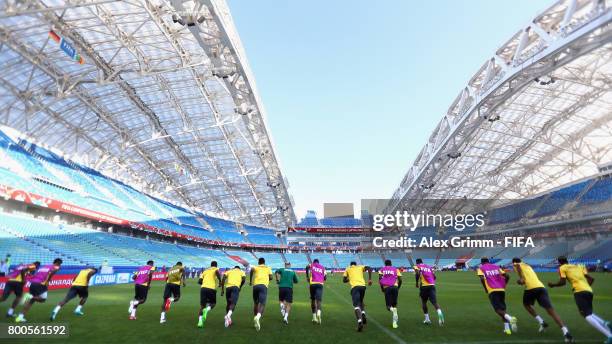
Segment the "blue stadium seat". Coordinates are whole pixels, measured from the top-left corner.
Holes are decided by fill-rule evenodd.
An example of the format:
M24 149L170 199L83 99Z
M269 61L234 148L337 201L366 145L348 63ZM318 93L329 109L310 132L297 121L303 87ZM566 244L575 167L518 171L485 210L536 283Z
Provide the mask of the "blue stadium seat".
M293 268L305 268L309 263L308 257L307 254L303 253L284 253L285 257L291 264Z
M140 192L121 182L105 176L95 170L68 160L52 151L22 139L15 139L0 130L0 176L3 184L20 189L131 221L150 225L162 229L215 241L219 240L235 243L243 243L247 241L240 235L235 222L196 213ZM278 240L271 229L249 225L244 225L246 232L254 234L252 242L257 244L278 245ZM205 229L204 221L208 223L213 232Z
M250 241L255 244L268 245L279 245L280 243L276 236L272 235L254 234L249 234L247 237L249 241Z
M525 200L492 210L489 215L489 224L509 223L517 221L525 217L529 211L535 208L538 204L542 202L545 196L541 196L534 199Z
M609 175L599 180L580 198L580 205L588 205L612 200L612 176Z
M575 200L582 190L592 181L588 180L583 182L552 192L540 206L538 210L533 217L538 217L550 215L555 213L562 209L568 203Z

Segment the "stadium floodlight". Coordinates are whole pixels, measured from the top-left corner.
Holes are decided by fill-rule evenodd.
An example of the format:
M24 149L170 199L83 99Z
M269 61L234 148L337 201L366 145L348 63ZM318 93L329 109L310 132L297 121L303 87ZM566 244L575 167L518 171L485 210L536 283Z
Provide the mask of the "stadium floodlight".
M172 18L173 22L177 23L184 26L186 25L189 26L194 26L197 24L195 23L200 24L204 22L205 18L204 16L199 16L196 20L193 16L189 16L186 18L180 17L176 15L173 15Z
M261 157L263 157L269 153L270 152L266 149L262 150L255 150L253 151Z
M487 119L490 122L494 122L500 120L500 116L498 115L488 118ZM486 118L486 116L484 117Z
M273 188L275 188L281 185L280 184L279 182L268 182L267 185Z
M242 103L234 109L236 113L244 116L249 115L256 111L256 108L252 105L248 103Z
M419 187L423 190L427 190L432 189L435 185L435 183L432 183L428 184L420 184Z
M207 7L202 5L197 2L178 0L172 0L171 3L173 8L177 9L177 13L172 15L173 22L177 23L184 26L194 26L198 24L202 24L206 20L203 9Z
M547 76L543 76L541 77L537 77L533 80L543 86L549 85L555 83L555 81L556 81L554 77Z
M224 66L214 67L212 69L212 75L220 78L227 79L235 75L236 73L236 68L231 66L223 65Z

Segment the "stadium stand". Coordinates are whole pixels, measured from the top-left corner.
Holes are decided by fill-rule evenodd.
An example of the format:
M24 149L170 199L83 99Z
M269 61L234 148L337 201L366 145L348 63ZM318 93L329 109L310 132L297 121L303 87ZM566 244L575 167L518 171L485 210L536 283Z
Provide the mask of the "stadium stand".
M335 258L339 268L344 268L348 266L349 266L351 261L360 262L360 259L358 255L349 253L335 253Z
M612 253L612 239L608 239L599 243L595 243L586 249L581 252L574 253L574 258L580 260L599 261L608 257L608 259L611 251Z
M51 261L58 256L57 252L33 242L27 238L21 237L16 233L10 230L6 227L2 226L0 229L0 249L4 252L11 254L15 262L20 263L29 262L37 260L42 261ZM83 263L78 260L66 257L66 263L77 265Z
M540 205L538 211L532 217L537 217L549 215L553 214L559 211L570 202L574 201L583 190L589 185L591 181L590 180L579 183L570 186L553 192L549 194L545 197L545 201Z
M571 212L573 208L583 210L595 205L608 204L612 199L612 175L604 175L570 184L532 199L519 201L492 210L488 216L488 225L504 224L516 222L522 219L543 217L558 214L566 210Z
M360 219L352 218L344 218L340 217L338 218L323 218L319 220L320 225L324 227L358 227L362 226L361 220Z
M361 219L357 218L343 217L317 218L316 212L313 210L308 210L305 215L296 225L296 227L313 228L358 228L363 227L363 223Z
M609 202L612 198L612 175L608 175L598 180L579 200L580 205L587 205L595 203Z
M355 233L342 232L342 228L363 228L364 224L360 218L317 218L315 211L309 211L297 225L307 228L325 228L332 232L312 233L300 232L298 236L301 244L292 239L295 235L289 233L289 241L284 237L278 238L274 229L248 224L242 224L204 214L198 214L145 194L121 182L105 176L94 170L66 159L56 152L19 137L9 129L0 130L0 184L103 213L160 230L229 245L249 245L283 248L286 243L308 249L317 247L332 250L360 250L360 242L354 240ZM181 255L186 264L205 267L214 258L224 265L230 266L239 261L255 265L257 257L263 257L275 268L283 266L285 259L299 269L310 262L306 253L252 253L233 249L227 251L197 248L188 245L116 235L74 225L55 223L22 215L8 214L0 221L0 234L4 238L1 249L13 253L18 260L47 259L59 254L69 265L108 263L117 266L135 265L151 257L163 265L173 264L174 256ZM467 262L480 256L499 257L499 264L508 264L511 256L520 256L530 263L543 266L551 262L555 255L568 254L573 260L591 263L608 259L609 239L573 250L571 244L558 242L531 250L524 249L430 250L417 250L409 256L393 253L384 256L374 253L316 253L322 264L330 268L343 268L353 261L375 267L382 265L383 257L392 259L396 265L410 266L410 259L418 256L430 264L445 267L454 265L458 258ZM536 219L574 210L589 211L597 204L600 210L612 200L612 176L604 175L583 180L527 200L519 201L490 211L488 225L505 225L531 218ZM429 236L447 238L457 233L464 235L475 233L475 227L469 227L460 232L449 229L441 231L433 227L423 227L405 234L416 240Z
M260 234L249 234L247 237L248 240L253 243L263 245L277 245L277 247L280 243L278 239L274 235Z
M310 262L307 254L305 253L296 253L286 252L288 253L284 253L286 260L290 262L294 268L303 268L307 266Z
M304 218L298 223L298 226L309 227L317 227L321 226L321 225L318 220L314 211L310 210L308 210Z
M277 269L283 267L284 267L285 261L282 255L278 253L274 252L258 252L254 253L257 258L264 258L266 262L266 265L270 266L273 269ZM303 266L299 266L297 267L301 267Z
M243 235L238 232L233 232L221 230L218 230L214 232L220 240L228 242L241 243L245 242Z
M381 255L377 253L362 253L360 256L362 264L373 267L379 267L383 265L383 260Z
M328 253L317 252L310 255L311 259L319 259L320 264L327 268L328 269L334 269L338 268L338 266L335 261L333 254L329 253Z
M386 259L390 259L395 266L408 267L412 266L412 265L408 259L407 255L403 252L389 252L384 254L384 258Z
M250 234L272 235L274 234L274 231L268 228L264 228L256 226L248 225L247 226L246 224L242 226L245 231Z
M247 243L245 239L239 232L234 222L202 214L196 214L162 200L141 193L119 181L109 178L89 168L66 160L52 151L15 136L8 127L0 131L0 153L3 158L0 164L0 179L4 185L66 202L131 221L182 234L209 240L233 243ZM255 226L246 226L245 230L256 235L251 242L267 245L279 245L278 240L273 236L274 230ZM207 230L204 224L208 224L212 232ZM131 202L124 202L126 198Z
M16 263L26 262L35 260L48 261L59 256L69 265L100 265L104 263L114 266L134 266L153 258L157 264L169 266L175 263L179 256L187 266L207 266L214 259L225 265L235 265L235 261L228 257L223 251L197 248L189 246L149 240L101 232L91 229L76 226L50 222L25 216L4 213L0 221L0 235L3 239L0 243L0 252L10 252Z
M225 250L226 254L234 260L240 262L245 262L249 264L247 265L257 265L257 258L253 253L245 251L235 250Z
M492 211L489 216L489 224L507 223L516 221L526 216L528 212L536 207L540 203L543 201L544 197L539 197L534 199L523 201L499 208Z

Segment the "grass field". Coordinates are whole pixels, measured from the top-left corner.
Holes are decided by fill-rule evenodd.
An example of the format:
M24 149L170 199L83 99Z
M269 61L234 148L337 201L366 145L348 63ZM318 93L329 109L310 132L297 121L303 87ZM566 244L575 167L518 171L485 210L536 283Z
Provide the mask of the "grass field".
M167 317L167 324L158 324L163 283L155 283L151 288L147 303L139 307L137 321L128 321L127 305L133 294L133 285L91 287L89 300L84 309L85 317L72 315L76 299L63 308L56 321L70 323L69 343L213 343L356 343L547 343L562 342L561 331L542 310L541 314L551 326L545 333L537 333L538 325L521 306L522 288L515 283L517 275L513 274L507 295L508 312L519 319L519 331L510 336L502 333L503 325L491 308L478 279L472 272L445 272L438 274L438 300L445 313L446 325L439 328L434 311L430 312L435 325L427 326L422 324L423 317L417 290L414 286L412 275L407 275L399 297L400 329L391 329L391 314L384 308L384 299L377 284L369 288L365 299L369 322L364 332L357 334L348 286L342 283L340 275L331 277L325 287L323 306L323 324L312 325L308 289L303 279L295 286L294 305L288 326L282 323L277 300L278 290L274 284L270 286L266 312L263 318L261 332L256 332L252 326L252 310L251 287L245 286L233 317L234 325L228 329L223 326L225 299L217 295L218 306L211 311L204 329L196 328L199 297L199 287L195 280L188 280L187 288L183 288L181 301L174 304ZM569 286L549 290L555 307L569 327L577 342L603 342L603 336L587 324L578 313ZM595 312L605 319L612 320L612 275L595 274ZM36 304L28 317L30 323L48 322L50 311L65 294L66 290L52 291L46 304ZM545 282L558 279L556 273L541 273L540 277ZM61 342L64 340L30 339L29 342ZM5 312L8 306L7 302L0 304L0 311ZM1 322L9 321L2 316Z

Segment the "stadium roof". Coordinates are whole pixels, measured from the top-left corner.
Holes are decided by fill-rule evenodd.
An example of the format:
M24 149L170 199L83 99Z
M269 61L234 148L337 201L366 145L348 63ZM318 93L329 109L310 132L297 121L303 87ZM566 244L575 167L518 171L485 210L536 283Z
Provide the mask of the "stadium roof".
M610 4L600 0L565 0L557 2L537 16L513 36L486 61L452 103L407 173L385 210L391 212L408 208L420 199L476 199L507 200L528 197L561 185L598 173L598 166L612 162L612 36Z
M138 186L145 191L189 207L253 224L283 227L295 221L292 204L265 122L265 113L240 41L225 2L214 0L182 1L37 0L33 1L5 1L0 4L0 123L10 126L51 147L57 148L74 159Z

